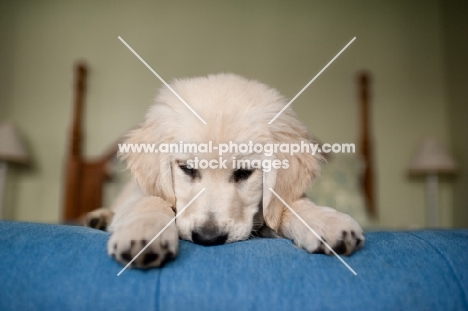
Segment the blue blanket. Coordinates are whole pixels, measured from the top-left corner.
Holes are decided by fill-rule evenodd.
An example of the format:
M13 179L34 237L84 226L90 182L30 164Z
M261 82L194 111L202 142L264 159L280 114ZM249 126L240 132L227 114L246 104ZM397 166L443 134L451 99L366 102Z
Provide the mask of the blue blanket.
M352 310L468 310L468 230L395 232L368 232L365 248L352 256L343 258L358 274L353 274L334 256L312 255L293 246L290 241L283 239L257 239L219 246L205 247L181 241L179 257L160 269L140 270L128 269L118 276L122 266L107 256L105 249L108 233L81 227L13 222L0 222L0 310Z

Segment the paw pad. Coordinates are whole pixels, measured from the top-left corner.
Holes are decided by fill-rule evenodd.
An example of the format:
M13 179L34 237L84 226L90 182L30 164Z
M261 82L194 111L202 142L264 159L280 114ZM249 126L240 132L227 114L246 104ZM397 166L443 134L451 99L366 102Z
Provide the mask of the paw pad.
M157 260L158 260L159 256L158 254L152 253L147 253L143 255L143 265L147 265Z

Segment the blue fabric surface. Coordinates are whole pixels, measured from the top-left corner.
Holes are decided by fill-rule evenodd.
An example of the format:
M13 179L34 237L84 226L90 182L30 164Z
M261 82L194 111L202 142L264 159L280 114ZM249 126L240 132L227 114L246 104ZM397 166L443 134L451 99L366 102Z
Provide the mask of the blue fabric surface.
M259 239L213 247L205 247L182 241L179 257L161 269L141 270L128 269L118 277L121 266L106 255L105 246L109 234L88 228L15 222L0 222L0 310L351 310L468 310L468 230L395 232L375 232L366 234L366 247L354 255L343 259L359 274L355 277L337 258L324 255L311 255L293 246L290 241L282 239Z

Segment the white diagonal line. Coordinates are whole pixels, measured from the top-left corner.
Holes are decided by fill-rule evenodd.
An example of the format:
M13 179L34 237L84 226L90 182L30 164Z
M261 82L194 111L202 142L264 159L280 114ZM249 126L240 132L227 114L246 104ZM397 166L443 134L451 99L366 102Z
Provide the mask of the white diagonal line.
M126 43L124 39L123 39L119 36L118 38L135 56L153 73L170 91L188 108L200 121L206 125L207 124L204 120L204 119L200 117L196 111L180 96L175 91L160 75L156 72L140 57L138 53L137 53Z
M312 79L306 86L302 88L302 89L294 98L290 100L288 104L279 112L277 114L268 124L272 124L279 116L282 113L298 98L310 85L311 84L321 75L336 58L343 52L347 49L356 38L355 36L335 57Z
M357 273L336 253L324 240L323 240L321 236L316 233L299 215L284 201L272 188L268 188L288 209L306 226L323 244L346 266L356 277Z
M149 242L146 245L139 253L135 255L133 259L129 262L128 261L127 265L116 275L119 276L132 264L135 259L143 253L149 246L152 243L173 223L185 210L195 199L204 192L206 188L203 188L191 201L187 203L185 207L171 219L161 231Z

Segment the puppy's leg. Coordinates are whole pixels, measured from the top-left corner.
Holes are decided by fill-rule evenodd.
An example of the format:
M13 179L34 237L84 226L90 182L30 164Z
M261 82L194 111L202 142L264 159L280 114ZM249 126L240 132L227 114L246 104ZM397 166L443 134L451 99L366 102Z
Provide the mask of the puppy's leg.
M175 215L173 210L171 204L158 197L150 196L140 198L135 205L130 208L118 210L110 227L113 232L108 242L108 254L120 262L125 265L133 259L171 220ZM166 261L175 257L177 253L179 240L176 226L174 222L162 232L158 238L150 244L141 255L130 266L140 268L159 267Z
M134 206L136 202L144 196L136 182L132 181L126 185L110 208L100 208L92 211L85 215L83 221L85 226L104 231L113 231L108 227L111 225L114 216L116 212L120 213L120 211Z
M339 212L331 208L327 207L317 206L307 198L301 198L290 205L293 210L337 253L348 255L360 248L364 245L365 240L362 229L356 221L348 215ZM302 248L311 253L321 253L332 254L332 253L286 206L282 216L280 228L280 234L292 240L297 246Z

